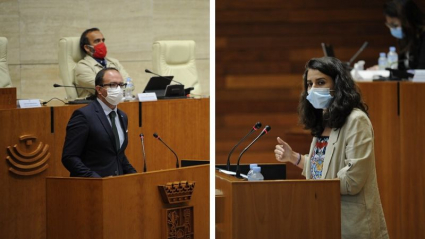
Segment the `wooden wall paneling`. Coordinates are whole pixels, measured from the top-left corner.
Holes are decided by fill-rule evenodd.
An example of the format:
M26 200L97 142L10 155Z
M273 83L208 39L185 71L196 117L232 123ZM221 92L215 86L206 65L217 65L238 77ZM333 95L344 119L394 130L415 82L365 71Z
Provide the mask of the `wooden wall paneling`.
M308 37L313 35L311 34L331 34L337 32L343 32L344 34L369 36L370 35L384 34L388 33L388 30L382 22L372 21L367 21L368 24L360 23L362 28L356 27L352 28L352 23L348 22L336 21L328 22L321 28L317 28L317 25L309 22L302 22L295 24L289 21L283 22L276 21L276 20L266 23L258 21L252 22L226 22L220 23L220 19L216 19L219 21L216 26L216 34L220 36L241 36L250 34L255 35L260 35L265 33L269 36L293 36ZM258 54L262 54L262 52L249 52L250 55ZM266 53L274 54L272 50L267 49ZM216 47L223 48L220 45ZM228 56L222 56L226 58Z
M1 164L0 162L0 193L2 196L0 198L0 238L27 238L44 239L46 235L45 222L45 210L46 206L45 197L45 186L44 179L51 169L49 168L53 161L53 154L54 140L51 132L50 111L48 107L44 108L0 110L0 119L1 131L0 144L2 148L0 151ZM32 169L20 169L12 165L7 158L8 156L16 163L29 167L43 161L46 156L48 161ZM42 168L46 165L47 169L35 175L22 176L12 173L8 168L12 168L17 171L30 173ZM15 150L12 151L25 161L21 162L7 150L7 147L14 147L15 143L20 153L28 155L28 157L24 157ZM46 153L36 150L41 143L50 146ZM35 136L35 139L29 140L20 140L20 138L25 135ZM43 156L39 159L35 158L40 155Z
M223 98L217 97L216 112L220 121L217 125L216 144L216 163L222 163L226 162L229 151L250 129L256 122L260 121L263 125L270 125L272 130L254 145L250 149L243 157L242 162L247 163L277 163L273 155L273 151L277 136L283 136L288 129L295 126L298 120L297 111L299 93L301 90L301 74L293 74L271 75L264 74L260 75L228 75L225 82L226 90L220 93ZM259 132L255 134L244 143L235 151L231 161L236 161L241 150L248 145Z
M146 137L145 142L148 171L170 168L174 168L176 160L174 154L170 151L160 142L151 135L156 132L176 153L180 159L209 159L209 99L202 99L200 100L174 100L168 101L146 102L142 103L142 114L143 122L142 131ZM191 142L192 138L196 141ZM188 121L187 118L193 119ZM191 141L188 145L187 141Z
M171 133L168 141L170 145L176 152L180 159L196 159L209 160L210 156L209 151L210 146L209 139L209 100L192 99L191 102L182 100L169 102L168 107L169 112L168 117L169 127L166 131Z
M398 160L398 164L401 170L401 174L395 174L391 175L399 180L401 179L402 186L400 190L401 196L402 211L401 216L401 225L403 238L425 238L425 228L422 226L425 221L425 174L422 172L425 167L425 160L423 152L424 145L425 125L425 104L423 97L425 90L425 83L419 83L401 82L400 87L400 113L401 133L400 138L395 138L391 140L394 142L399 142L401 146L401 156Z
M378 8L382 7L382 1L373 1L361 0L353 2L351 1L344 2L335 0L327 0L326 2L317 0L288 1L284 2L284 4L279 0L267 0L263 2L265 4L259 4L258 0L251 0L247 1L241 0L231 1L218 0L216 3L216 10L220 11L228 9L255 9L259 10L278 9L289 9L291 10L299 8L322 8L326 7L341 8Z
M358 84L361 90L364 100L369 107L369 115L374 129L376 166L378 185L390 238L410 238L403 235L401 230L402 210L400 194L400 190L404 187L398 176L401 172L400 163L400 148L398 144L400 137L400 117L398 114L398 82L363 82Z
M142 147L140 137L141 132L142 134L142 127L139 127L139 102L125 102L118 105L119 109L123 111L127 114L128 120L128 145L125 153L128 159L132 165L136 168L137 172L143 172L143 162ZM153 139L152 135L145 135L145 143L149 138L149 141Z
M167 131L169 123L167 120L169 120L168 113L168 102L164 101L160 101L156 102L142 102L142 121L143 123L141 131L145 136L145 140L147 167L147 171L157 170L175 167L175 157L163 144L153 137L153 134L156 133L168 144L171 136ZM170 146L174 148L173 144Z

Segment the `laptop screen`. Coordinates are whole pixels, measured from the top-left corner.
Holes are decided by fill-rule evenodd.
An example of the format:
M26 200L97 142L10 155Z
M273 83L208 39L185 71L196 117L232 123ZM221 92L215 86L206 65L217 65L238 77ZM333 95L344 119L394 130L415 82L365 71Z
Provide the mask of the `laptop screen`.
M166 87L170 84L173 78L173 76L165 76L163 77L151 77L143 92L143 93L161 91L159 90L165 91Z

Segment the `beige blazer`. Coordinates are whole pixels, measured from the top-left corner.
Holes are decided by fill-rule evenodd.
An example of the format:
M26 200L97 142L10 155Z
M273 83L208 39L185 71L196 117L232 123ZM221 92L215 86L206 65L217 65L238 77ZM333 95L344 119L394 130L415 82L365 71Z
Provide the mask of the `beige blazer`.
M99 63L92 57L87 54L83 59L78 62L74 69L75 77L75 82L76 86L85 87L90 87L94 88L95 84L95 79L96 75L99 71L103 69L103 66ZM119 62L119 61L113 58L105 57L107 63L106 66L116 68L121 74L125 83L127 77L129 77L128 73L126 72L124 68ZM81 89L77 89L78 97L86 97L94 94L94 90Z
M372 239L389 238L383 212L377 183L374 150L374 135L372 126L370 120L364 112L358 109L354 109L348 117L344 125L339 129L332 129L326 150L322 175L322 179L340 179L341 207L341 227L343 239ZM311 163L310 159L317 140L318 138L314 137L310 148L310 152L304 166L303 173L307 179L311 179Z

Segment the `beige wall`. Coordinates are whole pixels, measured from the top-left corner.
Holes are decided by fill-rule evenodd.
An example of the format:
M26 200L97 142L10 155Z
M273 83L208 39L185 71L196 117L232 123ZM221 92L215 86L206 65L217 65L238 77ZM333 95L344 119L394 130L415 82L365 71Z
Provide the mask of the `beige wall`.
M0 5L0 36L8 37L8 60L12 83L17 88L18 98L37 98L47 100L53 97L65 98L66 94L64 89L52 87L53 83L62 83L59 77L58 58L58 42L61 37L72 36L80 36L85 29L93 27L99 27L105 37L109 56L119 59L135 82L136 92L142 92L151 75L144 73L144 68L151 68L151 55L152 43L157 40L177 40L192 39L197 43L196 54L198 74L204 93L209 95L209 54L209 0L128 0L124 1L104 0L13 0L1 0Z

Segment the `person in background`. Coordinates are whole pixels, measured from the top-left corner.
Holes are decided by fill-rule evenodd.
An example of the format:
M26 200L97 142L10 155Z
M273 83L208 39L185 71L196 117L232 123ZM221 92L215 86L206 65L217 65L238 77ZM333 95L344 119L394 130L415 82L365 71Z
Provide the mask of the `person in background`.
M109 67L117 69L122 75L123 79L127 79L129 76L124 68L118 60L110 57L106 57L107 53L107 49L105 43L105 39L103 35L98 28L92 28L84 31L80 38L80 48L82 52L86 55L83 59L79 61L75 67L74 71L75 75L75 82L76 86L85 87L95 87L95 78L97 73L104 68ZM93 95L94 91L86 89L77 89L78 97L88 97Z
M416 3L411 0L393 0L385 3L384 6L384 13L386 21L386 25L390 30L392 36L397 38L398 46L399 62L398 66L399 70L414 69L425 69L425 18L423 13L417 5Z
M299 107L300 122L309 130L313 136L309 154L303 155L295 151L284 141L278 136L274 152L277 160L281 162L290 162L303 170L302 174L308 179L340 179L341 207L341 230L343 239L385 239L389 238L379 193L376 174L374 148L374 132L367 113L367 107L363 101L359 92L345 65L338 59L331 57L313 58L307 62L305 72L303 77L304 89L301 95Z
M106 68L99 71L95 78L96 99L88 105L82 108L75 110L68 123L66 130L66 136L62 156L62 163L69 172L71 177L101 177L123 175L121 174L137 173L126 157L125 152L128 142L127 128L128 124L128 119L126 114L117 108L123 97L123 93L122 89L126 85L117 69L113 68Z

